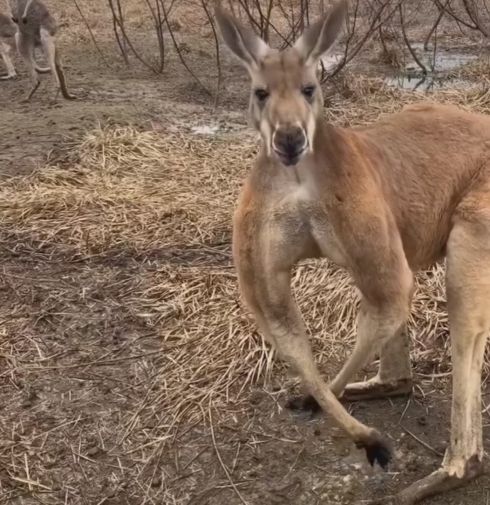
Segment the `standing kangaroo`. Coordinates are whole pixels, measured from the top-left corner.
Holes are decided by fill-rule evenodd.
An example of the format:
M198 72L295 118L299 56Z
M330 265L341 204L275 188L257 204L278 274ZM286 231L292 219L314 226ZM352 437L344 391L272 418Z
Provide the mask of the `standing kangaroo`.
M447 256L447 292L453 363L453 392L450 443L440 469L391 498L393 504L412 504L429 496L461 485L482 473L481 370L486 340L490 329L490 118L449 106L422 104L410 106L371 125L357 128L340 128L325 121L322 116L322 94L316 71L320 57L332 47L345 22L348 2L340 0L325 18L310 27L290 49L276 51L217 6L216 16L224 41L247 69L253 81L249 114L262 139L258 160L245 183L234 218L233 253L242 295L265 337L296 370L308 392L358 446L366 448L368 459L384 466L390 458L390 448L378 431L361 423L346 411L337 398L369 398L411 392L412 380L409 353L404 331L414 288L413 273ZM324 382L316 366L301 316L291 292L291 269L300 259L325 256L350 272L363 297L358 318L358 337L352 354L330 386ZM379 373L368 382L349 384L359 370L371 360L377 350L380 355Z
M40 0L13 0L12 18L17 27L15 38L18 51L27 66L31 80L32 87L25 101L29 101L37 90L40 84L39 74L51 72L64 98L68 100L76 99L68 90L64 73L55 41L58 28L55 20L44 3ZM34 58L35 47L41 47L48 62L48 67L44 68L38 66ZM9 71L11 78L16 74Z

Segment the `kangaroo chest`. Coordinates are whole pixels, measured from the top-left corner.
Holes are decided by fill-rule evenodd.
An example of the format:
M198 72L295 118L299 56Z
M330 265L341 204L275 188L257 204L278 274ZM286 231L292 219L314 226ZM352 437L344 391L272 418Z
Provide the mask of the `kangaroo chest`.
M316 194L314 189L299 185L298 187L286 192L276 199L272 205L273 226L278 227L279 234L286 238L283 242L297 244L298 256L305 258L318 256L325 257L340 266L346 266L346 255L340 239L336 234L329 218L328 208Z

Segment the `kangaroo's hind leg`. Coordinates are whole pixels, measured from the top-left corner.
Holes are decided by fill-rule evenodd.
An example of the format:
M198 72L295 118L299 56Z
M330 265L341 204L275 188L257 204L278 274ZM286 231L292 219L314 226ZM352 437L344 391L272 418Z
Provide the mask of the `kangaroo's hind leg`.
M68 100L72 100L76 98L75 96L70 94L67 88L64 72L60 61L55 42L54 35L51 35L49 31L41 28L40 38L42 47L48 62L49 67L54 77L58 90L60 90L64 98Z
M362 382L347 383L342 391L343 383L338 380L343 376L339 375L331 385L335 394L348 401L368 400L377 398L401 396L410 394L413 386L409 347L409 340L406 325L401 322L402 326L393 332L393 336L385 341L379 350L379 366L378 373L372 378ZM321 411L320 407L311 395L300 395L291 398L286 406L292 410L303 412L309 412L314 415ZM364 323L362 314L359 319L360 330Z
M410 304L413 292L413 275L401 251L399 263L390 276L376 288L371 282L370 290L376 289L381 294L385 288L392 294L381 303L374 303L366 299L362 300L358 318L356 343L351 355L330 385L331 390L336 396L349 400L363 400L409 394L412 389L412 378L406 322L408 318ZM379 370L376 376L367 381L354 383L350 382L363 367L370 362L378 351L380 358ZM316 413L321 409L310 395L293 398L287 405L291 409Z
M16 34L16 43L18 51L27 66L32 85L31 89L27 97L22 101L29 101L40 86L40 80L36 68L36 63L34 57L34 40L32 36L18 32Z
M392 338L387 340L381 348L379 352L379 366L378 373L372 378L362 382L356 382L347 384L341 397L349 401L376 399L377 398L398 396L410 394L413 386L411 364L409 350L409 338L406 324L405 324L397 330Z
M481 373L486 342L490 331L490 187L488 192L481 192L468 198L456 220L448 242L448 250L447 291L453 366L453 389L450 443L440 469L404 490L395 500L396 504L413 504L425 498L462 485L481 474L483 470L483 450L481 400Z

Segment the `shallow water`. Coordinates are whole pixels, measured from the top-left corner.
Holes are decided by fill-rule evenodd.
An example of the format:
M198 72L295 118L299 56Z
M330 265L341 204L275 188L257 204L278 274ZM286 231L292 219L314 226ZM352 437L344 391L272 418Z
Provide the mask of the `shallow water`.
M198 126L193 126L191 129L192 133L198 135L216 135L220 130L220 126L218 125L200 125Z
M439 77L433 74L429 74L425 76L417 75L417 76L406 74L400 74L394 77L387 77L385 81L387 85L406 90L432 91L434 90L447 88L466 89L474 86L474 83L468 80L455 78Z
M471 81L458 78L452 78L448 76L449 73L477 59L477 55L439 48L436 52L431 48L425 51L422 43L414 43L412 46L420 60L428 71L425 76L421 69L414 61L410 61L397 75L386 78L385 82L389 85L403 89L409 89L430 90L448 87L462 89L467 88L472 86Z
M458 51L450 50L442 48L437 48L434 59L434 50L430 47L426 52L424 49L422 43L415 43L411 46L415 51L417 55L428 70L435 72L448 72L458 68L469 62L476 60L478 56L474 54L465 53ZM407 71L412 70L420 71L419 67L414 62L410 62L406 68Z

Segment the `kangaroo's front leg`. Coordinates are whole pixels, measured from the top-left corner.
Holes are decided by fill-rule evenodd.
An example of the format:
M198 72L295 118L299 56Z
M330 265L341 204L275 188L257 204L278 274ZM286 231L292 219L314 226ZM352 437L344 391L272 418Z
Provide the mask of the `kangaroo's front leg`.
M373 464L376 460L384 467L390 459L390 449L379 432L363 424L351 416L344 408L321 377L315 363L302 319L291 292L291 269L298 259L309 254L309 239L304 235L300 225L295 236L285 234L279 225L268 223L259 225L256 218L249 214L239 216L235 219L234 238L234 258L238 273L241 291L247 304L254 314L258 324L265 337L274 345L283 359L287 360L299 375L304 386L320 405L350 437L358 446L366 449L368 459Z

